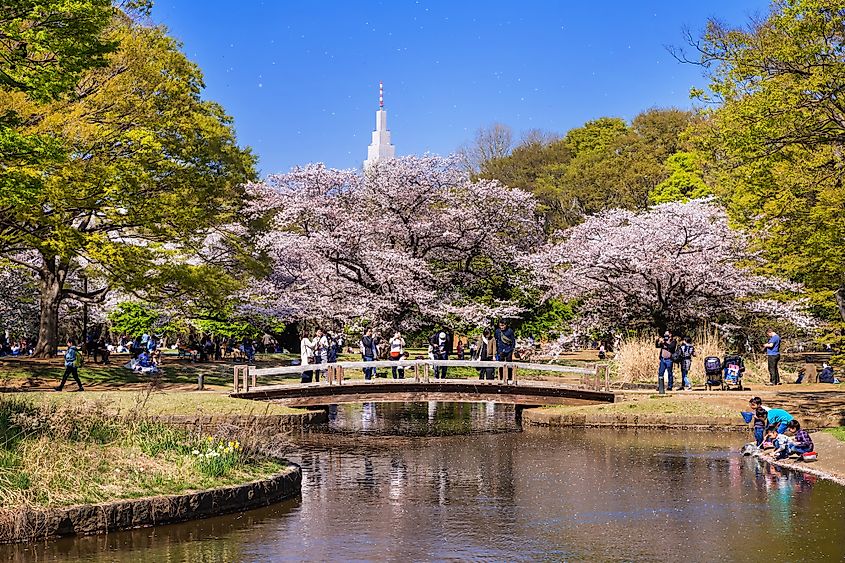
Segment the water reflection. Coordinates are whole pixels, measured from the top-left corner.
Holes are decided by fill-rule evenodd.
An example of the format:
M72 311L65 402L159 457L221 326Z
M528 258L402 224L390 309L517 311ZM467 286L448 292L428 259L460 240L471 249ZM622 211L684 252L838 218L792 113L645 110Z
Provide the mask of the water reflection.
M478 433L480 421L490 420L493 428L512 423L514 411L495 407L421 403L416 405L364 405L336 408L330 433L300 435L293 460L303 465L303 498L261 511L182 525L26 547L0 547L0 556L17 560L155 561L412 560L450 559L608 561L841 561L845 555L845 489L829 482L778 470L734 452L742 436L679 432L592 430L576 429L494 433ZM449 433L458 426L439 422L452 418L473 433L464 435ZM367 427L367 434L352 436L348 432Z
M446 403L430 401L426 403L383 403L371 402L354 405L332 405L328 411L329 431L339 433L423 436L463 435L482 432L487 433L496 432L521 431L516 419L515 407L507 405L497 405L493 403Z

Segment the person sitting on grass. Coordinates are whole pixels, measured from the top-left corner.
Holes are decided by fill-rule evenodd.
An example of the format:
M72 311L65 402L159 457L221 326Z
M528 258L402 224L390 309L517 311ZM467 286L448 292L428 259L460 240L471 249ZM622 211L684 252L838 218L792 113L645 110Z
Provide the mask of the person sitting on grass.
M803 455L803 454L814 450L814 445L809 433L805 430L801 429L800 423L793 419L787 425L787 434L791 438L777 454L776 459L783 459L795 454Z

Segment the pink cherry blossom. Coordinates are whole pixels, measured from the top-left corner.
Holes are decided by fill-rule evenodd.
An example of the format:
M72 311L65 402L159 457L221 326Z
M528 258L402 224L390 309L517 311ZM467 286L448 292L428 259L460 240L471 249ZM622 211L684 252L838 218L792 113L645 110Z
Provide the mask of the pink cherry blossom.
M587 327L620 328L687 326L705 320L715 320L723 317L736 318L743 312L752 311L786 317L805 324L808 318L800 313L800 306L762 298L772 292L795 291L797 287L786 282L753 273L752 268L758 261L758 257L748 251L747 236L729 227L725 212L709 200L695 200L685 203L666 203L641 212L610 210L589 218L583 223L557 235L558 242L548 245L531 259L536 274L548 291L547 295L579 300L583 324Z
M517 310L512 303L496 302L481 304L472 298L479 282L489 275L507 275L515 267L518 257L542 242L534 197L526 192L507 188L494 181L471 181L462 173L456 159L425 156L384 160L363 172L330 169L321 164L311 164L246 187L252 199L247 214L264 226L257 239L259 249L266 254L271 267L269 276L250 285L245 297L249 311L293 321L312 319L342 323L357 319L384 322L405 330L429 321L451 320L458 323L472 323Z

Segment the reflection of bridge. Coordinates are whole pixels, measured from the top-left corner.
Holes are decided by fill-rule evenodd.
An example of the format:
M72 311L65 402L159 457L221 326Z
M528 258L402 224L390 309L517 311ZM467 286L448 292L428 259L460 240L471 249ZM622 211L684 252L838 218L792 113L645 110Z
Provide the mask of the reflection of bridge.
M340 403L438 401L475 402L484 401L522 405L542 405L614 402L614 394L610 392L606 365L598 365L593 368L582 368L556 365L503 362L447 360L405 360L407 361L348 362L303 366L289 366L274 368L257 368L250 366L235 366L233 397L261 400L271 400L293 406L315 406ZM494 368L495 380L463 379L434 379L431 374L433 366L484 368ZM346 369L404 367L406 379L353 380L345 378L345 370ZM519 372L525 370L571 374L578 374L580 378L578 384L563 384L519 381ZM319 368L324 374L322 382L306 384L277 384L271 380L280 375L296 375Z

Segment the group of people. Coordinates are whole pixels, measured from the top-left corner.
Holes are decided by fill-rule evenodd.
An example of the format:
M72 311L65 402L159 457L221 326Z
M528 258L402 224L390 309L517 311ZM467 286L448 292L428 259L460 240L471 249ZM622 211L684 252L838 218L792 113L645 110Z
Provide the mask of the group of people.
M678 365L681 371L681 381L678 389L690 390L691 386L688 374L692 364L692 358L697 354L689 336L684 336L679 339L675 338L670 330L666 330L662 338L656 339L656 348L660 349L659 358L658 380L662 380L667 377L667 390L672 391L674 387L674 366ZM763 346L766 356L770 380L766 385L781 385L779 370L781 338L772 328L767 328L767 334L768 340Z
M0 336L0 357L5 356L10 356L14 357L21 356L27 356L32 354L35 346L35 340L21 337L19 338L3 333Z
M329 332L324 332L322 328L317 328L313 336L303 335L300 342L300 361L302 366L323 366L329 363L335 363L342 349L343 339L341 335ZM320 380L320 375L327 369L324 367L316 369L303 371L301 375L301 383L309 383Z
M774 458L783 459L795 454L800 455L814 451L814 445L810 435L792 415L783 409L765 407L760 397L754 397L749 400L750 412L744 414L748 422L753 423L753 429L756 447L762 449L774 448Z
M689 376L692 360L696 352L689 336L684 336L679 339L674 337L670 330L666 330L662 338L656 339L656 346L659 350L659 364L658 377L661 382L667 377L667 390L672 391L674 387L674 365L679 365L681 372L681 381L677 390L688 390L692 388Z

